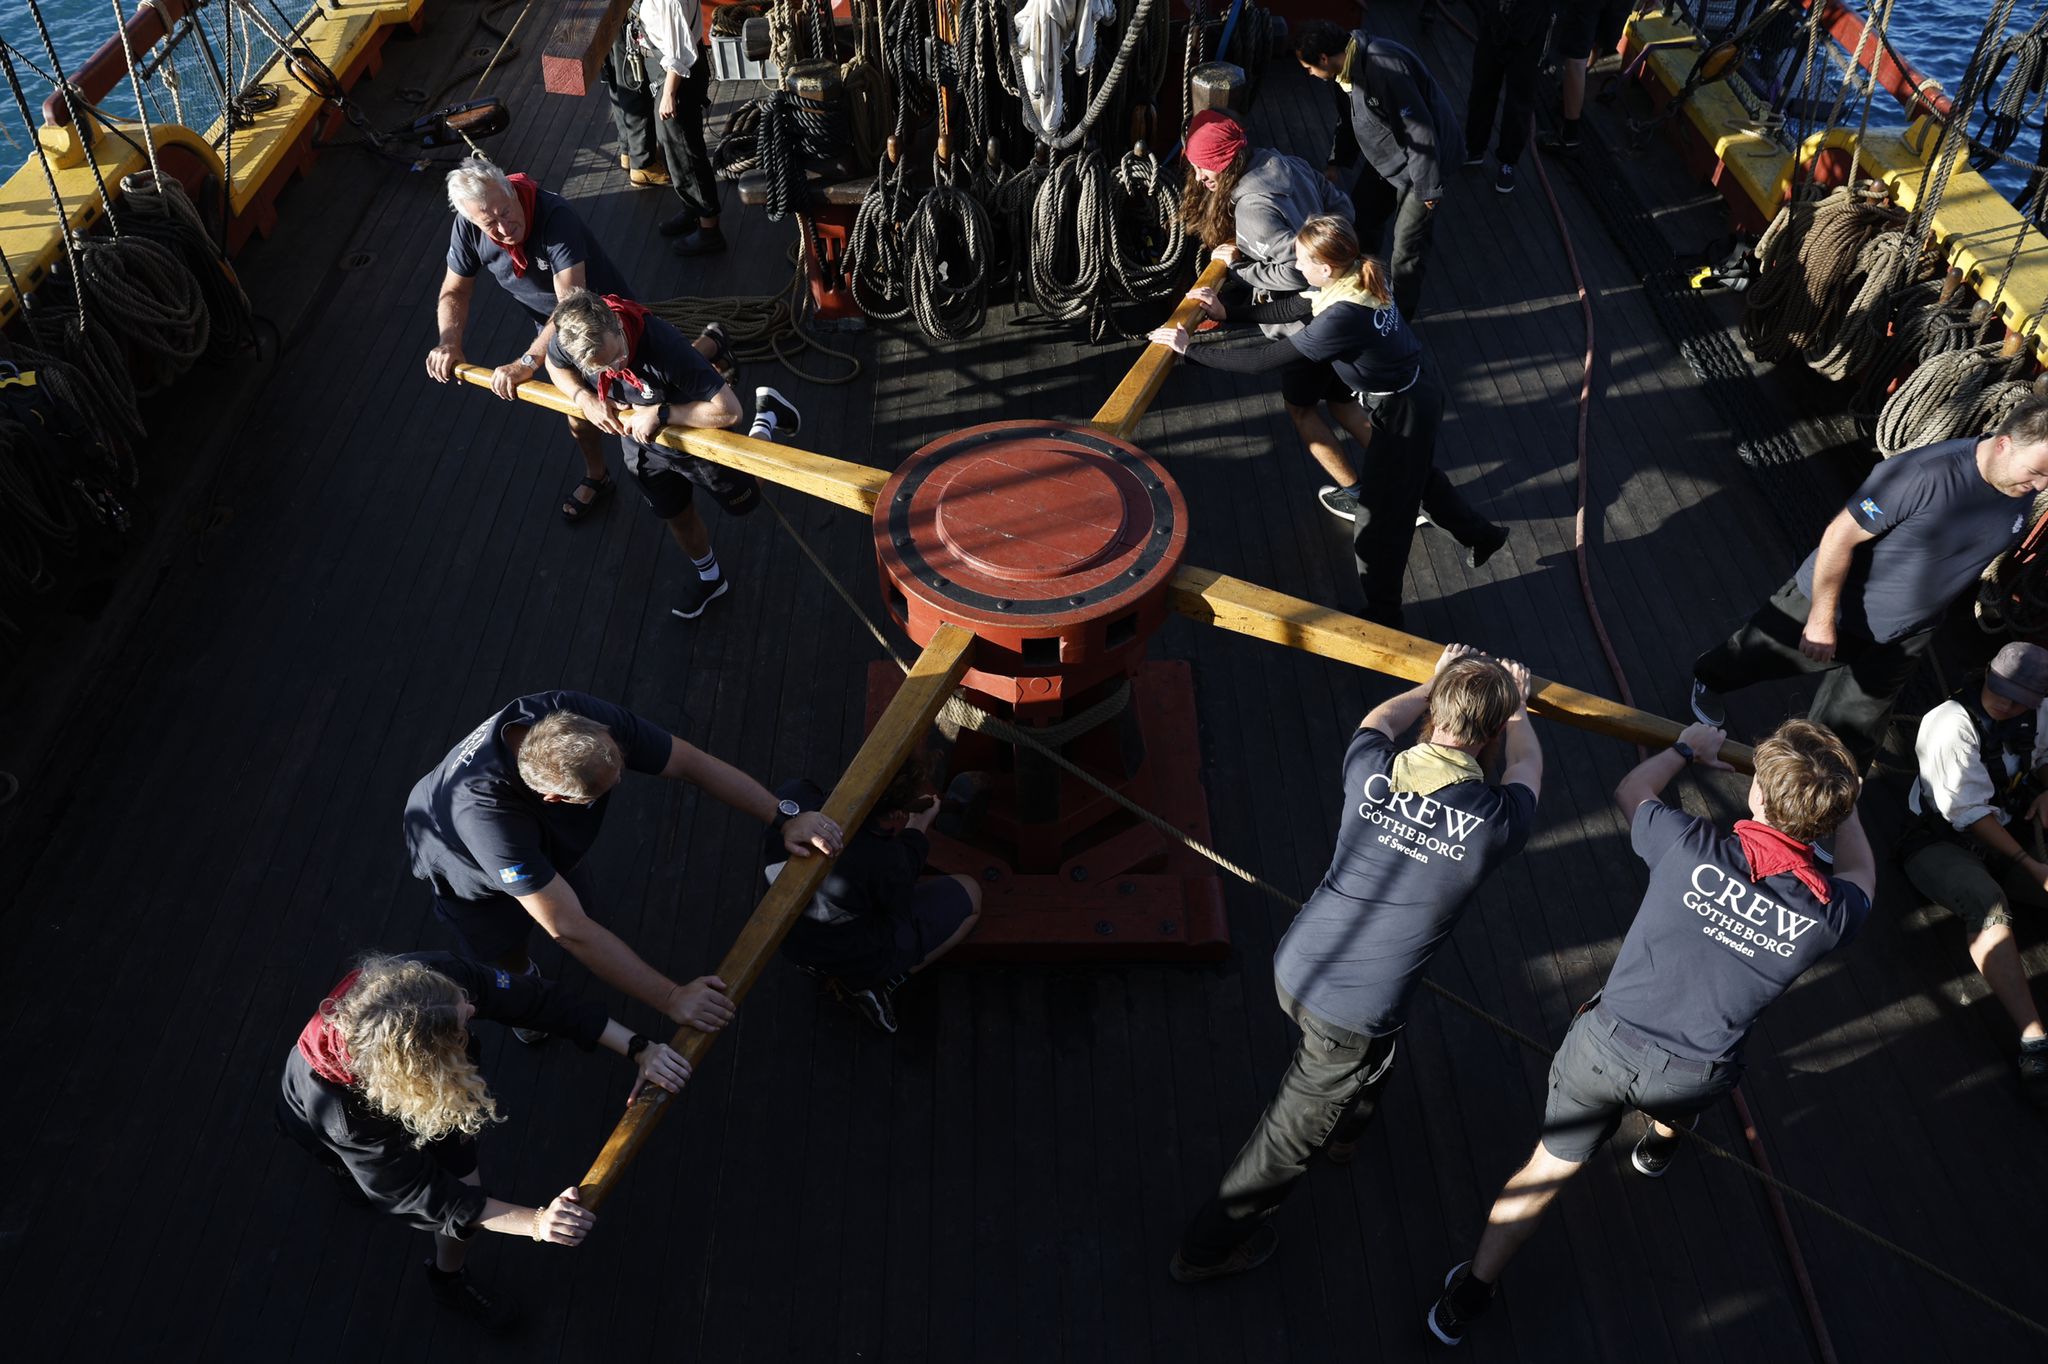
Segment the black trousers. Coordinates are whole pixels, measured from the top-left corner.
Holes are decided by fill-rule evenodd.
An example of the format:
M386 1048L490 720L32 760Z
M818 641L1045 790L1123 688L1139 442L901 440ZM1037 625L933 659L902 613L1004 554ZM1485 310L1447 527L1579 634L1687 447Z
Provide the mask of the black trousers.
M1501 164L1515 165L1526 148L1535 102L1536 80L1548 24L1529 33L1523 25L1511 27L1488 21L1482 24L1474 47L1469 95L1465 121L1466 157L1483 156L1488 131L1492 128L1497 104L1502 114L1496 153Z
M1375 431L1361 468L1361 511L1353 527L1354 557L1369 617L1386 624L1400 624L1403 578L1414 536L1417 509L1427 510L1432 520L1466 545L1476 544L1494 530L1491 524L1470 507L1434 464L1435 442L1443 411L1443 391L1431 365L1426 361L1417 382L1405 392L1365 401Z
M1227 1257L1280 1206L1315 1154L1331 1141L1356 1142L1371 1122L1396 1054L1396 1038L1359 1035L1315 1016L1275 986L1281 1007L1301 1029L1301 1039L1275 1094L1213 1195L1198 1211L1183 1234L1179 1253L1190 1265L1213 1266Z
M709 55L700 51L679 91L674 118L655 120L657 134L674 190L686 210L702 218L719 217L719 198L711 157L705 142L704 128L710 72ZM660 84L667 73L651 63L649 73L658 79L653 88L656 110L659 106Z
M1370 254L1385 254L1394 302L1404 318L1413 321L1417 314L1436 213L1417 194L1391 186L1368 165L1355 183L1352 194L1361 243ZM1391 247L1385 245L1391 225Z
M655 161L658 155L654 124L655 103L646 81L647 67L641 69L641 79L634 81L629 42L633 24L621 24L620 32L604 62L601 78L609 96L612 118L622 152L633 169L645 169ZM644 54L642 60L651 64L652 59Z
M1742 626L1725 641L1700 656L1693 665L1694 677L1714 692L1730 692L1763 681L1816 673L1826 674L1808 718L1834 730L1863 770L1883 743L1895 697L1909 679L1932 639L1933 627L1887 642L1877 642L1841 630L1834 659L1822 663L1801 653L1798 642L1813 605L1794 580L1788 581Z

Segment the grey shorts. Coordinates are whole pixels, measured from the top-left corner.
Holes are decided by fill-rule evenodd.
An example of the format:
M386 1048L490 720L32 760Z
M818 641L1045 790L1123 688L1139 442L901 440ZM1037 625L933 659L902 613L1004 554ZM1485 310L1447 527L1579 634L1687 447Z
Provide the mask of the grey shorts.
M1595 1007L1576 1017L1552 1063L1541 1135L1542 1146L1555 1158L1583 1164L1617 1131L1622 1119L1634 1109L1679 1126L1709 1106L1736 1083L1743 1067L1733 1061L1703 1062L1675 1056Z
M2007 874L2001 881L1967 845L1945 839L1922 846L1904 858L1904 869L1916 888L1962 920L1970 939L1987 929L2013 922L2013 904L2048 905L2048 893L2016 871Z

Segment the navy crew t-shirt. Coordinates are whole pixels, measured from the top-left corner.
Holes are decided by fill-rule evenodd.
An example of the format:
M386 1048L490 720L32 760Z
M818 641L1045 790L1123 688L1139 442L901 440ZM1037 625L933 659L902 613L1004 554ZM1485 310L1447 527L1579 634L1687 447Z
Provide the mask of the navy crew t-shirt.
M727 383L714 366L669 323L650 315L645 321L643 332L625 368L633 377L616 380L611 389L612 401L642 407L700 402L714 398ZM635 473L681 469L691 457L657 445L644 444L627 435L621 440L629 468ZM548 357L552 363L573 371L578 370L556 338L549 342Z
M553 691L519 697L478 726L411 789L405 813L405 832L414 875L429 882L443 900L480 901L535 893L577 865L593 844L601 828L611 792L588 805L546 801L522 781L504 731L510 726L530 726L555 711L566 710L606 725L622 748L627 771L657 774L665 768L672 748L668 731L616 705L579 692Z
M1346 301L1330 304L1291 339L1296 349L1308 361L1329 362L1341 381L1359 393L1384 393L1402 390L1415 378L1421 359L1421 345L1392 302L1378 307Z
M1351 741L1344 763L1345 806L1330 871L1285 932L1273 959L1276 983L1315 1016L1356 1033L1385 1036L1404 1025L1408 1002L1432 954L1454 928L1472 892L1500 860L1520 849L1533 826L1536 797L1527 785L1490 786L1478 780L1458 782L1425 795L1392 789L1390 774L1400 748L1385 733L1362 727Z
M537 324L544 324L557 304L553 278L558 271L581 264L585 267L584 286L596 292L629 298L636 296L622 274L595 241L573 208L560 196L544 189L537 191L533 217L525 243L530 263L524 275L515 274L510 256L504 248L460 214L455 215L446 262L450 271L467 279L486 269Z
M1984 480L1976 465L1977 438L1966 438L1929 445L1879 462L1849 500L1848 509L1858 525L1879 538L1856 548L1842 595L1839 624L1844 631L1880 642L1890 642L1933 625L1963 592L1974 587L1984 567L2018 541L2024 532L2032 494L2008 497ZM1809 554L1796 573L1799 589L1811 598L1817 549Z
M1753 883L1746 854L1734 834L1718 832L1710 821L1652 799L1639 804L1632 821L1633 848L1649 867L1649 886L1602 992L1599 1007L1677 1055L1706 1062L1736 1059L1756 1018L1822 956L1851 939L1869 915L1870 903L1863 891L1841 877L1829 877L1830 899L1824 905L1789 871Z

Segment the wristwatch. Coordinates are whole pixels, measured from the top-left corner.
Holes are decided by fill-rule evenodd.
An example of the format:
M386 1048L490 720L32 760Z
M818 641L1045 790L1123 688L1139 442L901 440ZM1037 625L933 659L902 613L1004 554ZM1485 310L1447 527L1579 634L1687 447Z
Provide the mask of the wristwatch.
M794 800L784 799L778 802L775 816L771 819L771 829L779 830L790 820L802 813L800 806Z
M1671 750L1679 754L1689 766L1696 761L1696 754L1690 745L1681 740L1676 740L1670 746Z
M671 416L670 406L665 403L659 406L658 411L658 419L663 426L669 425Z
M651 1039L647 1036L635 1033L630 1040L625 1055L629 1061L636 1061L651 1043Z

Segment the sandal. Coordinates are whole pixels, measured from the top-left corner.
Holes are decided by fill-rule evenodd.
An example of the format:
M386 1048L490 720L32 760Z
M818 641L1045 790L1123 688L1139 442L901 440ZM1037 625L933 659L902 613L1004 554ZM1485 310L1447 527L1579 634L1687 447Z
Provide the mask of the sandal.
M726 329L721 323L714 321L705 325L700 334L700 338L709 341L713 348L712 354L707 358L713 366L728 383L733 382L737 371L737 364Z
M561 506L561 514L564 520L571 524L577 524L614 490L617 482L607 473L603 479L582 478ZM590 488L592 492L588 500L577 499L575 492L582 488Z

